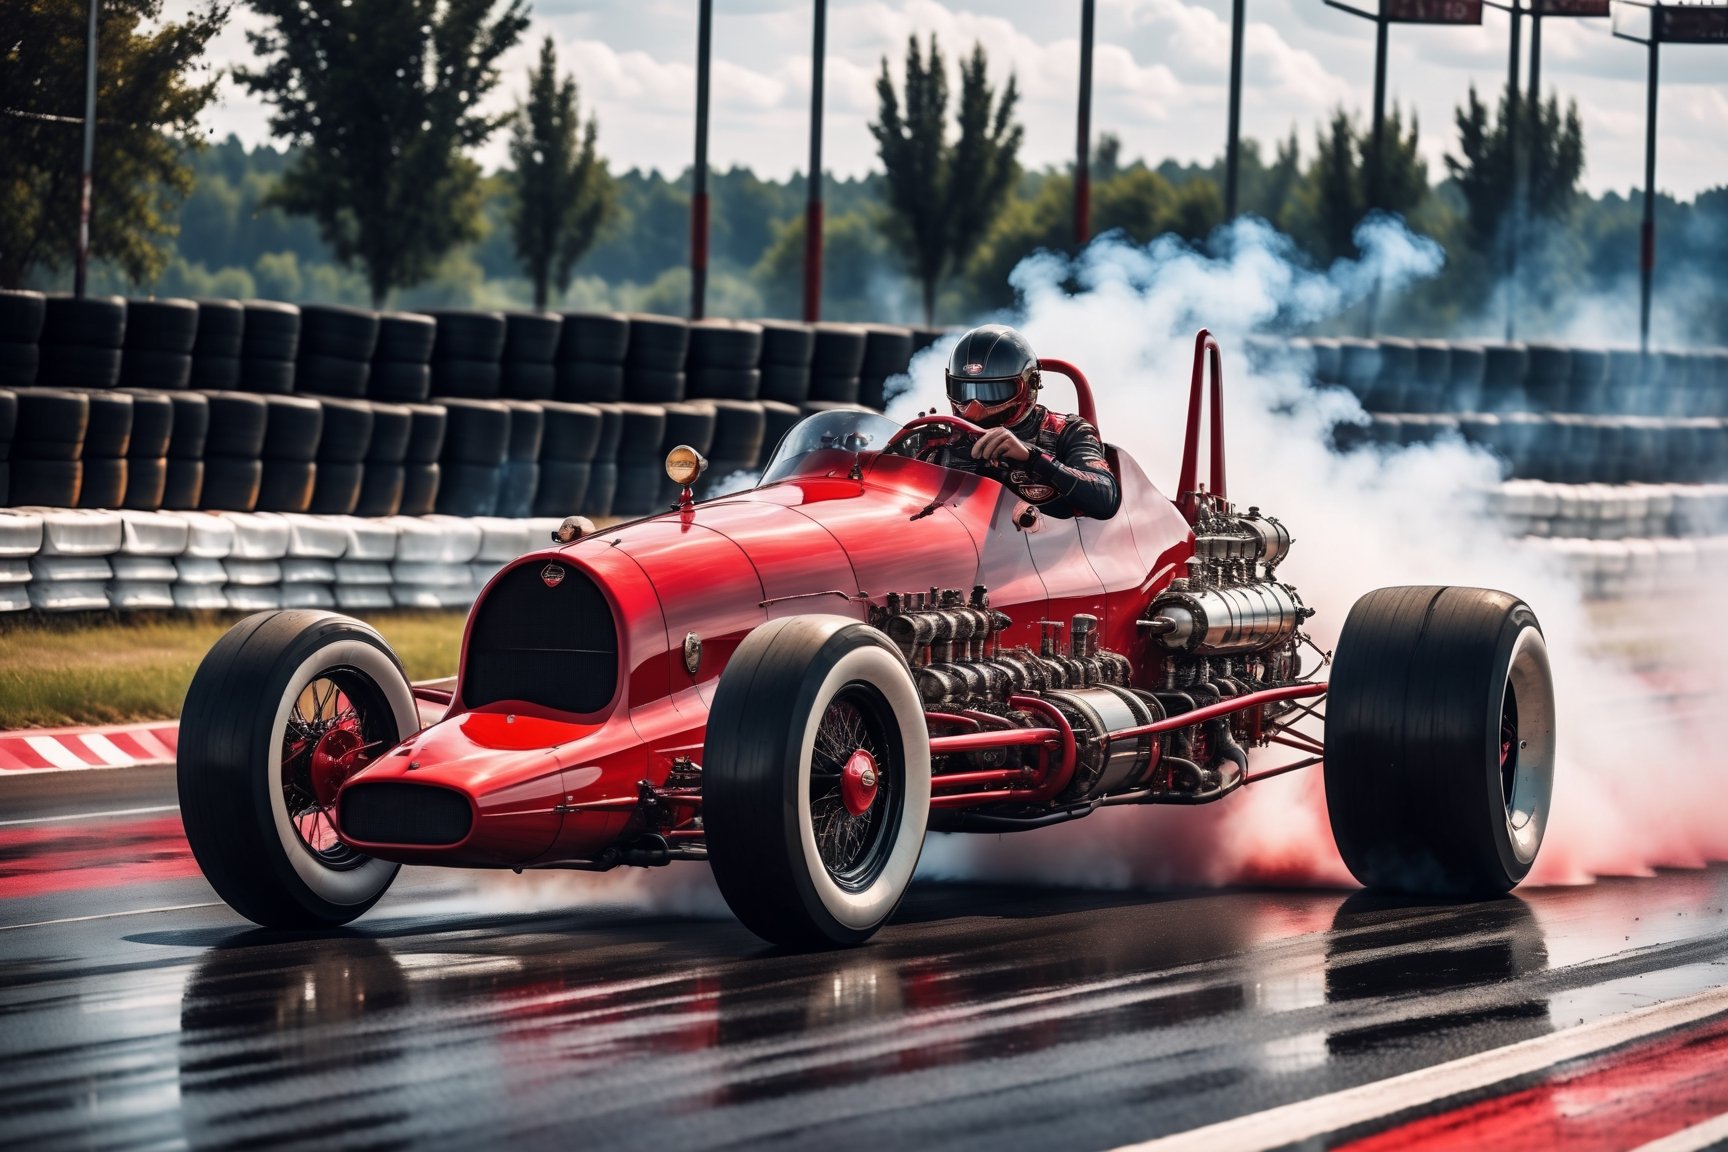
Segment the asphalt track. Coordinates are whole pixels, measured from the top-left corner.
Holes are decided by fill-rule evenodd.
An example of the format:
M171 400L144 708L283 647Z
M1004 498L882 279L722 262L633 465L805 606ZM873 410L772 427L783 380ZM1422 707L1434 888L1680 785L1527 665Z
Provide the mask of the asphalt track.
M1728 1140L1728 868L1541 891L1476 906L1400 905L1340 891L1227 891L1149 894L922 884L872 946L829 955L769 951L690 888L690 901L598 900L567 881L407 869L382 904L349 931L297 938L255 930L214 902L181 838L170 770L111 770L0 777L0 1148L305 1147L763 1149L1108 1149L1169 1136L1169 1147L1539 1148L1704 1148Z

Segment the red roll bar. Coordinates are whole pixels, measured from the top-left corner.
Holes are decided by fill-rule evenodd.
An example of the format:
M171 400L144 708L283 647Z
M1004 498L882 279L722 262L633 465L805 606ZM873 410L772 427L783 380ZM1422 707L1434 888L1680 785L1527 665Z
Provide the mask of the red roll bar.
M1197 477L1200 428L1204 398L1205 369L1208 358L1211 366L1210 472L1211 494L1221 500L1227 499L1223 421L1223 389L1220 345L1206 328L1196 334L1190 398L1181 468L1177 488L1176 504L1191 525L1198 517Z
M1041 358L1038 363L1040 371L1054 372L1066 376L1073 384L1077 398L1077 413L1096 429L1098 424L1094 397L1088 381L1079 368L1072 363L1062 360Z

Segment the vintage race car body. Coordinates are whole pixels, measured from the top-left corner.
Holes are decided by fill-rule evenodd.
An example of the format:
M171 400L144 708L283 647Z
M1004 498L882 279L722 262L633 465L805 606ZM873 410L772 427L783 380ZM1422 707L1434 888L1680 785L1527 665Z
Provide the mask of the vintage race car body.
M529 866L596 858L628 832L644 783L663 790L678 758L700 760L709 704L730 654L754 628L777 616L819 611L866 619L887 593L985 586L993 607L1011 618L1001 644L1038 648L1046 622L1096 615L1102 648L1138 656L1149 641L1135 628L1141 612L1193 554L1193 530L1126 453L1113 453L1123 497L1120 514L1106 521L1041 517L1034 532L1017 527L1013 517L1026 506L997 481L905 457L835 450L806 457L793 475L744 493L604 531L570 546L522 557L487 585L470 617L457 684L447 717L355 774L344 791L382 782L453 790L473 804L472 828L458 843L431 847L365 839L337 813L344 839L368 854L401 861L482 866ZM701 646L694 673L686 663L686 638Z

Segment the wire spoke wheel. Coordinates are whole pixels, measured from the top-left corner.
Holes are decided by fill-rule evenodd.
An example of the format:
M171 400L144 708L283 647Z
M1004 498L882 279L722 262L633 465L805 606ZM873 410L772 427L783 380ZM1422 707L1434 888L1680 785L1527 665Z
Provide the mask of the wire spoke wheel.
M325 867L341 870L354 867L368 859L339 839L331 812L340 785L380 749L394 742L394 719L380 691L362 674L353 668L331 668L317 676L295 697L282 738L282 791L287 813L302 846Z
M847 685L825 706L811 754L810 811L818 852L829 875L842 887L853 890L867 886L879 874L893 840L887 830L894 821L902 790L895 751L888 737L887 702L869 686L858 681ZM854 804L868 800L860 813L847 804L845 773L861 752L866 755L872 777L863 796L855 797Z

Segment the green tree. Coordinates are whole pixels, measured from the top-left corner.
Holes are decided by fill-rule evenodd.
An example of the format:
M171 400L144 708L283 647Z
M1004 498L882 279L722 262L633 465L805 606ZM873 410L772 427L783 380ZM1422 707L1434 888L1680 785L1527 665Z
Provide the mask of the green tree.
M246 87L273 107L270 127L297 150L270 200L291 213L311 216L338 261L363 269L375 307L383 305L390 292L432 276L444 254L480 235L479 169L463 150L482 144L509 116L487 116L479 107L498 82L497 61L526 28L525 0L506 0L495 15L494 0L250 0L271 26L247 35L262 64L236 73Z
M1408 216L1426 197L1429 189L1426 164L1419 154L1419 121L1413 110L1410 114L1409 132L1404 130L1402 109L1395 102L1383 127L1385 155L1381 161L1379 188L1376 196L1369 166L1373 163L1371 134L1364 133L1359 145L1365 184L1362 201L1366 209L1378 209L1401 216Z
M558 76L554 39L548 35L542 45L538 68L530 70L528 96L513 119L510 149L513 169L508 179L513 199L509 213L517 257L533 285L535 309L545 310L549 287L555 286L560 296L568 287L575 265L592 246L612 201L605 161L596 155L597 125L592 116L582 125L575 78Z
M1012 119L1019 91L1012 75L999 97L989 82L987 56L978 44L961 67L962 90L957 118L958 141L949 144L946 120L949 93L945 61L933 34L925 55L914 37L909 39L904 68L904 111L884 56L877 84L880 118L870 125L885 170L891 236L921 289L926 323L933 323L938 289L948 273L971 258L1009 198L1018 175L1018 152L1024 130Z
M1387 117L1377 202L1371 202L1372 133L1359 130L1345 109L1337 108L1328 122L1316 131L1316 154L1295 191L1290 216L1283 222L1313 255L1323 261L1349 257L1355 252L1353 237L1356 227L1370 210L1377 209L1407 217L1429 195L1426 166L1418 153L1419 125L1412 114L1409 130L1405 130L1402 111L1395 104ZM1293 139L1288 146L1293 163L1295 147Z
M1517 178L1511 148L1507 102L1503 95L1493 115L1471 86L1466 103L1454 110L1459 143L1457 154L1448 153L1444 162L1468 209L1468 240L1478 252L1489 253L1503 240L1501 229L1515 207ZM1521 132L1530 214L1535 220L1565 220L1576 202L1585 157L1581 125L1575 102L1562 112L1554 95L1542 107L1523 110Z
M215 77L196 72L207 45L226 19L227 8L211 0L176 22L164 22L164 0L106 0L99 13L96 122L90 248L92 257L111 262L134 283L154 279L168 265L176 204L191 188L191 173L183 158L199 141L194 121L214 97ZM17 288L34 268L57 272L74 259L79 220L88 7L84 0L5 0L0 48L0 286Z

